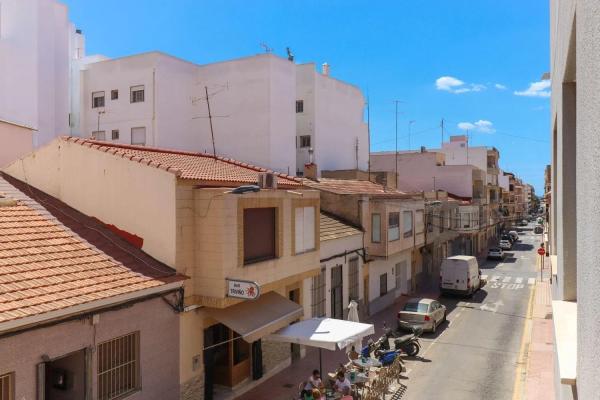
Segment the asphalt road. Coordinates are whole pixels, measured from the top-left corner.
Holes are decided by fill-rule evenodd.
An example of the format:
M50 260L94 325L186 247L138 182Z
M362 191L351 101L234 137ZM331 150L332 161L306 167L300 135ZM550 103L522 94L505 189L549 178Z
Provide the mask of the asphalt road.
M403 400L425 400L429 399L460 400L497 400L513 399L516 374L530 296L536 277L536 250L540 242L540 235L534 235L530 226L520 231L520 239L502 262L487 261L481 265L482 275L489 282L471 298L442 297L441 301L448 308L448 322L439 327L435 335L424 334L421 340L423 347L418 358L406 358L407 378L404 383L407 387Z

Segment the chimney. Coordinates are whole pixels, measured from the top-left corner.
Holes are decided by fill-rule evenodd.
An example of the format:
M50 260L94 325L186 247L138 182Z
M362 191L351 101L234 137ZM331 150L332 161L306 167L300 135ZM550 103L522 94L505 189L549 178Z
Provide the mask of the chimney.
M325 76L329 76L330 71L330 67L328 63L326 62L322 64L322 74Z
M317 179L317 166L316 164L311 162L304 165L304 172L303 176L308 179L310 179L316 181Z

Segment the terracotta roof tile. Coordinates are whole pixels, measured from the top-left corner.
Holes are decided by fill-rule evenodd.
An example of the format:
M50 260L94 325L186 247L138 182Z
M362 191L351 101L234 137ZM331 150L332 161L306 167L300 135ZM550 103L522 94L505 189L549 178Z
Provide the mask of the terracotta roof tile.
M368 181L356 180L349 180L325 178L321 178L316 181L304 179L304 184L315 189L343 195L351 195L360 194L379 197L411 197L417 194L415 193L408 193L393 189L387 188L382 185Z
M153 167L172 172L182 179L196 180L203 182L207 185L234 186L245 184L257 184L259 172L274 172L264 168L222 157L216 157L203 153L196 153L129 145L117 144L72 137L63 137L62 140L89 147ZM285 187L297 187L303 183L300 179L277 172L278 185Z
M333 217L323 213L320 213L320 240L321 242L350 236L359 235L363 232L360 230L353 226L345 223Z
M15 206L0 206L0 323L54 311L89 302L159 286L186 278L176 274L174 270L152 258L120 238L94 220L70 208L63 203L3 174L0 177L0 193L19 200ZM24 194L24 189L31 197Z

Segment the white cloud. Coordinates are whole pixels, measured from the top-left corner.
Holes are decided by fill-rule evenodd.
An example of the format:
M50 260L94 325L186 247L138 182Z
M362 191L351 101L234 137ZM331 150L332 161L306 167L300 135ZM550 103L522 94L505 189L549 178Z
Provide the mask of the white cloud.
M464 85L464 82L456 78L448 76L444 76L439 78L436 80L436 88L439 90L451 91L452 92L456 88Z
M500 90L506 90L507 88L506 86L502 84L497 83L493 86L497 89Z
M479 120L473 123L469 122L461 122L457 125L459 129L467 131L475 131L483 133L493 133L496 131L493 127L493 122L486 120Z
M482 84L466 83L457 78L449 76L442 76L436 80L436 88L439 90L446 91L457 94L469 92L479 92L488 88Z
M550 97L551 93L549 89L551 85L550 80L543 80L536 82L532 82L526 90L522 91L515 91L514 94L518 96L537 97Z

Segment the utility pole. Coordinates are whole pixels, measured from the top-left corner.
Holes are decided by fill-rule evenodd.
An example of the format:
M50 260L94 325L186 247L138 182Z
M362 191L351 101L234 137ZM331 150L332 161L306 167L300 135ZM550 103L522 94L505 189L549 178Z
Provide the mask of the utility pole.
M370 100L369 93L367 90L367 119L368 137L368 141L367 145L368 149L368 172L369 182L371 179L371 173L370 152Z
M402 102L403 101L398 100L394 100L395 106L395 167L396 181L398 178L398 104Z
M441 147L443 147L444 137L444 118L441 119L441 125L440 123L441 129Z
M411 150L411 125L417 121L414 120L410 120L408 123L408 150Z
M213 128L211 111L210 107L210 103L207 86L205 86L205 91L207 103L208 113L208 117L210 126L212 142L213 151L213 155L216 161L216 151L214 135Z

